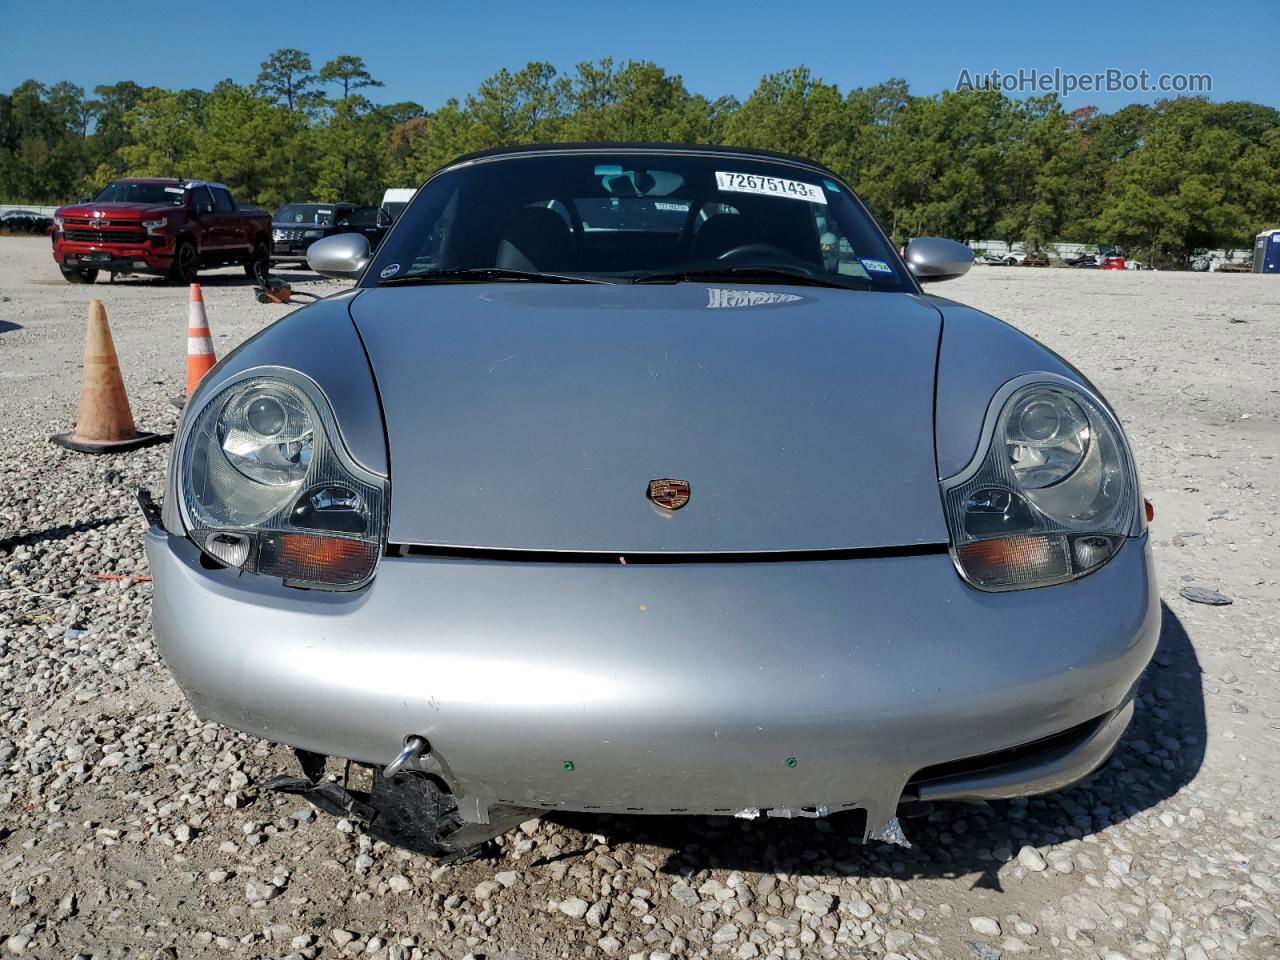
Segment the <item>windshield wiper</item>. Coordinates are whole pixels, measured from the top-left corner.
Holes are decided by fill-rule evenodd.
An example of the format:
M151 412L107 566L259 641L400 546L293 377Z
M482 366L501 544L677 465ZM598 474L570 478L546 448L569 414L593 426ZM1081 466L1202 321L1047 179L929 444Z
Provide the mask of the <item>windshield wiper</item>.
M815 286L843 289L871 289L871 285L860 278L848 278L861 284L856 286L823 277L803 270L780 267L750 266L727 266L719 268L647 274L634 277L632 283L670 283L724 280L746 280L755 279L765 282L784 282L789 284Z
M491 267L438 270L380 280L380 286L422 284L440 282L525 282L548 283L608 283L603 280L579 276Z

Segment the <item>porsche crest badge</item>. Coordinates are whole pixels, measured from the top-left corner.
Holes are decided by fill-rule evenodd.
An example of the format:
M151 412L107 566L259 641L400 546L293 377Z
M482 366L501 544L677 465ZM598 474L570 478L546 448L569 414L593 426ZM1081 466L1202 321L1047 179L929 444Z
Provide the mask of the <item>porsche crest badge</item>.
M666 478L650 480L648 487L648 498L655 504L661 508L674 511L683 507L689 502L691 491L689 483L683 480Z

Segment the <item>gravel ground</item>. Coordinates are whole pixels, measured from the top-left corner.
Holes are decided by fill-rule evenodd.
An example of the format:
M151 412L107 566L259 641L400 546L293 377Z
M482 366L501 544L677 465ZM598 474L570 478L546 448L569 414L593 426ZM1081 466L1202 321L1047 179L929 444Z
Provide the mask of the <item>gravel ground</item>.
M0 237L0 940L10 955L119 957L186 956L449 958L869 957L980 960L1018 956L1194 960L1280 956L1280 588L1277 584L1280 427L1280 277L983 268L938 290L1013 321L1078 364L1111 400L1127 425L1156 514L1153 535L1165 610L1159 651L1141 686L1137 717L1112 764L1088 783L1053 796L984 807L951 805L907 826L914 848L853 845L842 819L795 823L553 816L510 833L492 858L446 868L371 841L351 825L259 789L265 778L294 768L289 751L196 720L153 650L148 623L150 583L95 576L146 574L133 487L160 488L167 446L107 458L68 454L46 438L73 425L87 289L63 284L42 241ZM149 280L95 285L110 314L138 424L170 431L183 372L185 293ZM204 287L219 354L286 311L256 304L244 278L221 270ZM1235 601L1226 607L1191 604L1178 593L1188 585L1221 591ZM339 287L310 278L303 286L324 293Z

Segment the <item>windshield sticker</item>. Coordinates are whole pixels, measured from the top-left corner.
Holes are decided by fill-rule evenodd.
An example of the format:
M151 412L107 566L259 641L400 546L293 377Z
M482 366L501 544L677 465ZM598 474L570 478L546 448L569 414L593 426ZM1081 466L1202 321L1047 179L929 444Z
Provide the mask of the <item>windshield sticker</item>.
M823 183L826 189L834 193L839 193L839 186L831 180L824 179Z
M781 178L734 172L716 171L716 178L718 190L784 197L818 203L826 205L827 201L822 189L812 184Z
M707 289L708 297L707 309L737 308L792 303L804 300L801 296L787 293L753 290L720 288L712 287Z
M391 264L383 268L380 273L380 278L386 279L398 273L400 269L400 265L398 264Z
M893 274L893 269L887 262L877 259L863 258L859 258L861 263L866 270L874 273L889 274Z
M185 188L179 187L163 187L164 191L170 193L177 194L181 194L185 193Z

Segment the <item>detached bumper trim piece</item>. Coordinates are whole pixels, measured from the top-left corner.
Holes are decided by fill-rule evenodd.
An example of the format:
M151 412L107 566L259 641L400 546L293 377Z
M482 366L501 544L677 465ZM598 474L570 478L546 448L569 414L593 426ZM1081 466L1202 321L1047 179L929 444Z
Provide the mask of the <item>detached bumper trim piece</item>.
M164 530L161 505L157 504L150 490L140 486L135 492L135 498L150 530L163 534Z

